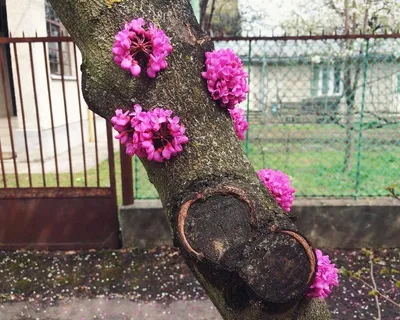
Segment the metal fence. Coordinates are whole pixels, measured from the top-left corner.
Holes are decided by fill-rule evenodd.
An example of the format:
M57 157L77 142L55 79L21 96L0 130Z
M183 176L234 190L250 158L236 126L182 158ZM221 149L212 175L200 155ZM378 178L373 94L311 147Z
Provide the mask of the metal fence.
M81 93L81 82L79 68L81 58L75 46L69 37L28 37L14 38L10 37L0 37L0 250L21 248L60 249L117 248L119 244L114 154L112 128L105 120L94 117L88 112ZM64 66L71 66L68 70Z
M79 66L81 57L70 37L23 37L19 38L1 37L0 42L0 150L0 161L1 165L0 188L71 187L110 187L109 164L103 161L108 159L108 151L106 121L93 115L88 109L82 97ZM70 66L68 73L64 68ZM64 54L67 49L68 55Z
M280 169L290 176L298 197L354 197L385 196L389 194L386 188L400 180L400 35L362 35L336 36L317 36L214 39L216 48L232 48L242 59L249 75L250 92L246 101L240 106L247 111L249 127L243 148L256 169L267 168ZM146 173L139 161L135 158L135 199L157 198L157 193L148 181Z

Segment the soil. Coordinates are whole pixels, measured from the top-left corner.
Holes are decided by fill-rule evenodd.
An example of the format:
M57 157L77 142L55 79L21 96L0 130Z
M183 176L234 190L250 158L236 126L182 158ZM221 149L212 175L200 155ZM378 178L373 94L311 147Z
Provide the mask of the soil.
M72 298L93 298L100 297L109 299L128 298L133 301L141 301L146 302L155 301L165 304L178 300L203 300L207 298L203 290L184 263L177 250L169 247L160 247L152 250L85 251L53 252L32 252L28 251L0 252L0 302L23 301L32 301L46 305L54 305L57 301ZM327 301L332 314L332 319L373 319L378 316L375 298L376 293L367 285L372 285L370 253L362 250L351 251L347 250L323 250L340 269L339 286L335 288ZM388 301L378 295L382 315L382 319L400 320L400 249L380 249L373 252L373 274L379 292L392 299L394 303Z

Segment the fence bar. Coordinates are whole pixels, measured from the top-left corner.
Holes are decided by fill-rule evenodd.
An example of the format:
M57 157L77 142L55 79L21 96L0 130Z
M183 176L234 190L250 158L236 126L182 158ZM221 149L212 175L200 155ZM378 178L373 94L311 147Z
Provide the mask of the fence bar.
M114 155L113 142L112 129L111 125L107 120L106 122L106 133L107 137L108 155L109 173L110 187L113 193L114 198L116 204L116 189L115 168Z
M38 103L36 85L33 56L32 51L32 43L29 43L29 51L31 66L32 81L33 87L35 106L36 113L36 117L38 132L40 154L42 169L43 186L46 187L46 180L44 164L43 150L41 133L40 120Z
M5 172L4 163L3 155L2 151L1 136L0 138L0 161L2 172L3 184L4 188L7 188L7 184Z
M76 47L74 43L73 42L74 53L74 57L75 73L77 89L78 97L78 101L80 120L80 125L81 133L83 162L85 187L88 185L87 182L86 158L85 147L84 133L83 124L82 108L81 103L81 96L79 79L78 72L77 60Z
M134 193L138 198L139 186L139 174L138 161L139 161L137 156L134 157L135 171L135 189Z
M46 78L49 103L50 115L51 123L51 127L53 143L54 154L55 162L56 182L58 188L60 185L59 178L58 165L57 150L56 143L55 130L53 112L51 93L49 75L48 60L47 55L46 44L47 43L43 42L43 50L45 62L46 74Z
M364 113L365 105L365 96L367 76L368 67L369 51L369 41L367 38L366 43L366 52L364 60L363 78L362 93L361 101L360 124L357 154L357 166L356 177L355 196L358 200L360 185L360 180L361 158L361 146L363 130Z
M252 47L251 46L252 42L250 39L249 43L248 54L249 59L248 64L248 88L250 88L251 70L252 59L251 58ZM248 123L249 121L250 101L250 89L247 94L246 114L246 117ZM246 131L246 136L245 151L247 157L249 153L249 136L250 126Z
M255 41L259 40L272 41L304 40L325 40L368 39L400 39L400 33L394 33L392 34L348 34L326 35L307 35L285 36L261 37L244 37L240 36L226 37L212 37L211 39L214 41L235 41L248 40ZM23 43L46 42L52 41L53 42L71 42L73 38L66 36L62 36L58 37L34 37L12 38L8 38L0 37L0 44L15 43Z
M14 167L14 171L16 182L17 189L19 186L19 182L18 171L16 161L16 156L14 142L12 126L11 119L10 108L9 104L8 99L9 98L6 86L6 81L5 72L4 68L5 62L3 55L3 51L1 47L0 48L0 56L1 72L1 76L3 84L3 91L5 102L8 126L10 138L12 153L13 163ZM2 153L1 156L3 157Z
M0 44L19 43L33 43L52 42L71 42L72 38L68 36L60 36L56 37L52 36L42 37L28 37L22 36L24 37L18 37L14 38L10 37L0 37Z
M69 129L69 124L67 106L66 94L65 89L64 68L63 62L62 43L58 41L58 48L60 63L61 79L63 96L64 110L66 125L67 140L68 150L69 167L70 171L70 184L72 188L74 186L73 177L72 159L71 154L71 147Z
M272 41L305 40L332 40L355 39L396 39L400 38L400 33L394 33L392 34L358 34L316 35L306 35L284 36L256 36L252 37L242 36L216 37L212 37L212 41L235 41L248 40L254 41L261 40ZM72 38L68 36L60 36L56 37L52 36L50 37L32 37L14 38L10 38L0 37L0 44L16 43L55 42L71 42Z
M100 179L99 164L98 145L97 133L97 129L96 114L94 114L93 117L94 136L95 148L96 167L97 186L98 188L100 185Z
M120 144L120 152L121 172L122 194L123 205L128 205L133 204L134 200L133 191L133 181L132 162L132 158L126 154L126 149L124 145Z
M28 178L29 182L29 187L32 187L32 180L30 164L30 159L29 155L27 138L26 127L25 113L23 99L20 74L18 56L16 43L13 44L15 62L17 77L18 88L20 97L20 102L22 118L25 147L26 156L27 160Z
M212 41L257 41L261 40L268 41L278 41L301 40L336 40L367 39L396 39L400 38L400 33L395 33L393 34L358 34L336 35L307 35L285 36L256 36L252 37L242 36L216 37L212 37Z
M306 35L284 36L256 36L252 37L242 36L216 37L212 37L213 41L243 41L247 40L256 41L258 40L273 41L306 40L329 40L362 39L396 39L400 38L400 34L396 33L391 34L363 34L333 35ZM55 42L71 42L72 38L68 36L61 36L55 37L34 37L12 38L8 38L0 37L0 44L16 43Z

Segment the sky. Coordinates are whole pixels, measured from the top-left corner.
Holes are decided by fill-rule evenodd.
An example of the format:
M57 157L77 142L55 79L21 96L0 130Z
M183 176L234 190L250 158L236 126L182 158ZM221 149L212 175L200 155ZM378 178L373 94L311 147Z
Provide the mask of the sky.
M270 1L262 0L238 0L239 8L244 18L243 28L245 31L245 35L248 31L250 35L259 35L259 31L263 36L268 36L272 35L272 29L275 28L274 33L278 34L283 31L278 26L284 21L290 18L290 10L287 8L293 8L296 4L296 0L268 0ZM257 22L247 23L251 18L258 15Z
M300 28L299 33L308 33L310 28L314 31L318 33L324 30L331 31L336 30L339 32L344 29L344 0L332 0L332 2L342 13L338 14L325 0L238 0L239 8L243 18L242 26L244 31L242 35L259 35L271 36L274 28L274 35L283 35L285 31L278 27L289 23L292 27L290 31L294 31L293 27ZM398 18L400 14L400 0L353 0L349 2L350 8L349 7L350 16L355 18L356 23L354 25L358 32L365 27L367 33L369 28L380 28L381 31L388 30L392 32L400 28L400 24ZM368 14L368 23L364 25L364 18L366 11Z

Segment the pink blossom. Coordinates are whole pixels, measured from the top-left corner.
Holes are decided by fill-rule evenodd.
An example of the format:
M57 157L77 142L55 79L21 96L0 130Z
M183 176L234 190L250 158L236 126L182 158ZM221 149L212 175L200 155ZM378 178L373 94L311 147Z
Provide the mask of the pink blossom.
M230 49L219 49L221 50L206 53L206 72L202 72L203 78L207 80L207 87L213 99L221 101L221 106L231 109L237 104L245 100L248 89L247 79L248 75L243 68L243 64L239 57Z
M130 124L131 118L129 114L129 111L123 112L122 109L118 109L114 112L117 114L113 117L112 116L111 122L115 130L119 132L119 133L115 138L119 139L121 144L125 144L129 139L129 135L128 133L130 129Z
M325 255L318 249L315 250L317 256L318 264L315 281L309 289L306 294L308 297L315 298L326 298L330 294L333 287L338 285L338 270L335 266L330 260L328 255Z
M234 123L235 132L240 140L244 140L245 138L244 134L247 129L248 129L248 125L247 121L246 116L244 113L244 110L238 107L237 108L229 109L229 112Z
M149 77L155 78L157 72L167 67L167 63L165 59L172 50L169 40L165 33L150 23L148 24L148 28L145 28L145 22L143 18L133 19L130 23L125 24L124 30L118 32L115 37L115 40L112 51L114 56L114 61L118 64L125 70L130 71L134 77L139 77L141 73L141 66L148 64L146 72Z
M116 115L112 119L113 126L120 133L116 138L120 139L121 143L126 145L126 153L131 156L137 155L142 158L145 157L150 161L162 162L175 156L184 149L181 145L188 143L188 138L185 134L185 127L180 122L179 117L173 115L172 110L160 108L148 111L143 111L140 105L136 104L132 113L127 112L123 113L120 109L116 110Z
M258 174L264 184L277 202L285 211L289 212L293 202L294 198L295 189L291 187L290 181L287 175L279 170L275 171L271 169L263 169L259 171L258 170Z

